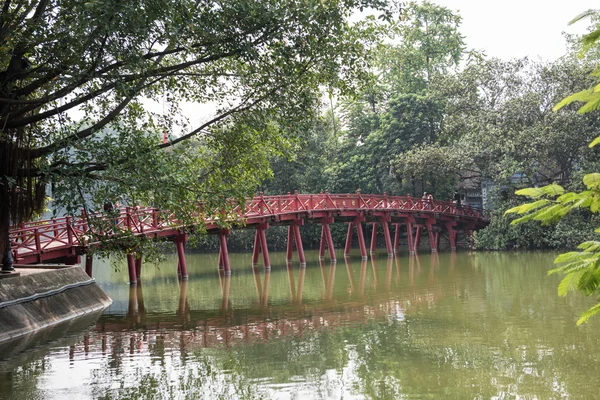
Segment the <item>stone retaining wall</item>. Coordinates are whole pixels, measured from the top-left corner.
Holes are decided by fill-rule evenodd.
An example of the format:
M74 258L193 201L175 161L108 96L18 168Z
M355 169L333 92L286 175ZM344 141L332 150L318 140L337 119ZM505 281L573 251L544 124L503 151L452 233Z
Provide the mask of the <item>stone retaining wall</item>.
M112 301L106 294L85 272L81 267L75 266L60 269L28 270L20 270L20 276L0 280L0 342L14 339L33 332L65 322L77 317L92 313L97 313L110 305Z

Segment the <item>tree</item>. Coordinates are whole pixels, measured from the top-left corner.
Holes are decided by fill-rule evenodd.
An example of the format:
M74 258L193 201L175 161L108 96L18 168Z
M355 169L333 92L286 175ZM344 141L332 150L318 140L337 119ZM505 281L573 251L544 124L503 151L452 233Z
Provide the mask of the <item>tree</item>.
M539 188L529 188L520 190L515 193L536 200L507 210L506 213L515 213L524 215L511 223L516 224L531 220L536 220L547 224L559 220L572 210L583 209L588 209L593 213L600 213L600 173L589 173L584 176L583 182L588 189L580 192L566 192L560 185L552 184ZM555 262L559 267L549 271L549 274L560 273L566 274L558 287L558 295L565 296L569 291L576 290L588 296L600 293L600 241L593 240L581 243L578 247L579 251L564 253L555 258ZM592 88L584 90L567 97L553 108L558 110L574 102L584 102L577 112L581 114L589 113L600 108L600 85L596 85ZM600 36L600 28L597 24L588 34L582 37L582 54L597 46ZM585 323L593 316L600 313L600 302L581 314L577 324ZM588 16L597 21L600 16L600 10L589 10L576 17L571 23L576 22ZM600 142L600 135L589 144L591 149ZM595 69L591 75L595 77L600 76L600 69ZM600 228L596 228L594 232L600 232Z
M420 3L412 2L407 6L403 15L403 20L396 25L396 36L401 39L400 45L384 46L379 65L385 71L383 77L392 94L399 92L423 94L434 76L440 74L445 74L458 65L465 51L464 41L459 31L461 17L447 8L425 1Z
M361 75L369 58L365 55L380 34L374 18L352 25L346 20L356 8L370 7L381 11L381 19L390 20L391 8L384 0L338 0L318 3L306 0L203 2L190 1L52 0L5 0L0 11L0 249L4 253L9 225L27 219L45 203L45 185L52 184L54 197L70 211L87 203L93 212L107 201L125 201L129 204L150 204L177 212L181 219L191 218L198 199L210 203L228 196L241 197L250 193L259 181L268 176L268 158L294 143L294 136L309 125L321 94L320 85L334 86L345 92L352 89L352 82ZM203 122L192 125L180 113L181 102L217 103L217 113ZM150 100L164 104L167 113L149 112L145 105ZM164 130L171 132L182 130L166 144L158 144ZM92 200L84 201L83 197L92 194Z
M345 99L342 116L346 130L341 138L342 152L331 168L334 183L343 191L353 191L360 188L364 192L376 192L401 193L402 178L395 174L392 165L395 159L414 146L435 142L440 131L442 116L439 100L430 96L429 87L435 76L445 74L457 67L464 52L464 43L459 31L460 17L446 8L426 2L409 2L400 21L393 25L391 31L398 44L380 45L369 84L363 87L360 96Z

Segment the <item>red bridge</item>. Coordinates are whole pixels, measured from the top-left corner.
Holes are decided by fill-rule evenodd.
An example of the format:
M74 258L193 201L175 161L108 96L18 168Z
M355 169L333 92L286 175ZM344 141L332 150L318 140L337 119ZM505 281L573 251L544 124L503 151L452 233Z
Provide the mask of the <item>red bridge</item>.
M296 193L280 196L256 196L240 204L234 204L232 210L216 218L202 218L208 233L218 235L220 243L219 267L229 274L230 268L227 246L227 236L231 230L223 228L224 223L232 228L255 228L256 232L253 254L253 263L257 264L261 252L265 268L270 268L270 263L265 231L271 225L288 225L287 260L291 262L295 243L300 264L306 264L299 227L308 220L322 225L320 256L324 258L326 246L332 261L336 259L330 227L333 222L343 222L349 224L344 254L349 254L354 230L356 229L362 259L367 259L367 251L362 227L364 222L372 224L370 251L375 252L377 226L382 224L388 256L393 256L398 249L401 227L406 227L409 252L413 253L418 249L422 231L427 230L431 251L437 251L441 232L446 230L452 250L456 249L458 232L463 231L468 238L474 230L481 229L489 224L489 218L486 212L468 206L462 207L449 202L398 196L354 194L300 194ZM61 261L71 264L77 263L81 254L85 254L88 248L101 245L94 238L99 235L121 239L119 233L152 238L166 238L175 242L179 259L178 271L183 278L188 278L184 249L187 233L195 227L183 225L171 213L148 207L126 207L115 210L115 215L108 216L100 214L42 220L26 223L10 232L11 248L15 262L21 264L30 264L54 261ZM141 273L141 255L134 252L127 255L130 282L135 284ZM104 226L111 226L107 232L98 231L93 221L104 221ZM395 234L392 242L389 224L395 225Z

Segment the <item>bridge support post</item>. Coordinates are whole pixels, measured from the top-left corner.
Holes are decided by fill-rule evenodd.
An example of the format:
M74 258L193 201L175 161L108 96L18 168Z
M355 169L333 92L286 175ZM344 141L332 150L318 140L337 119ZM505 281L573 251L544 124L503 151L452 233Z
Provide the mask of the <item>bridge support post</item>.
M141 277L142 257L142 255L140 254L139 253L135 259L135 263L136 275L138 282L140 281Z
M287 263L291 263L292 261L293 247L293 235L294 237L293 227L291 223L288 227L287 241L286 256L286 261Z
M128 271L130 284L136 284L137 282L137 277L135 267L135 261L133 253L128 253L127 256Z
M328 251L329 251L330 259L332 262L336 261L335 249L333 245L333 241L329 225L334 222L332 217L321 218L322 229L320 247L320 258L324 258L325 241L327 243Z
M356 228L359 244L362 259L366 259L367 255L365 241L363 232L362 227L362 222L364 221L364 217L362 214L357 217L353 221L348 223L348 229L345 248L344 255L346 256L350 254L352 244L352 240L353 228Z
M271 269L266 237L266 230L269 226L268 223L262 223L257 226L255 237L253 255L253 265L256 265L258 261L258 254L262 251L264 267L266 269Z
M372 254L376 252L376 248L377 230L377 222L373 222L372 225L372 231L370 249L370 253Z
M383 226L385 242L386 242L386 249L388 256L389 257L393 257L394 252L393 251L390 232L389 229L388 221L387 220L383 221L380 222Z
M288 227L288 234L287 245L286 260L288 263L292 262L293 256L293 246L294 242L295 242L299 260L301 266L306 266L306 261L299 227L305 222L302 220L293 220Z
M226 230L222 230L218 233L220 244L220 259L222 263L224 272L226 275L231 273L229 256L227 246L227 234L230 233Z
M186 235L181 233L177 235L175 242L177 248L178 258L178 264L182 279L188 279L188 275L187 266L185 255L185 247Z
M366 245L362 227L362 225L361 221L357 221L356 224L357 233L361 255L361 259L364 260L368 259L367 254Z
M433 221L427 219L426 223L430 244L431 250L432 252L436 252L438 251L437 244L439 237L439 232L434 231Z
M353 227L354 223L349 221L348 226L347 236L346 240L344 254L345 256L349 255L351 249L352 241Z
M400 236L400 232L401 224L399 223L394 223L395 233L394 235L393 248L394 253L396 253L398 252Z
M409 254L414 254L416 249L415 250L415 245L413 233L413 226L411 222L407 222L406 224L407 234L408 246Z
M93 257L90 255L86 255L86 259L85 270L87 275L91 278L92 276L93 261Z
M421 226L417 226L415 234L414 245L414 252L416 253L418 250L420 245L421 231Z
M257 228L255 233L255 237L254 241L253 250L252 265L254 266L258 265L258 260L260 253L261 248L260 237L259 233ZM223 265L222 258L222 250L220 247L220 269Z

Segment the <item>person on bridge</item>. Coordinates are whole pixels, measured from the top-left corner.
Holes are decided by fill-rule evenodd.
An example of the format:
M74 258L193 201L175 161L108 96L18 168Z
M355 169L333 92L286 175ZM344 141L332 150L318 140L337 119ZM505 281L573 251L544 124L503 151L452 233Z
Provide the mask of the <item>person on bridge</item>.
M453 203L455 206L460 207L461 205L461 197L460 195L456 190L453 195Z
M431 210L433 205L433 197L432 195L427 193L428 192L424 192L422 197L423 201L425 204L426 209Z

